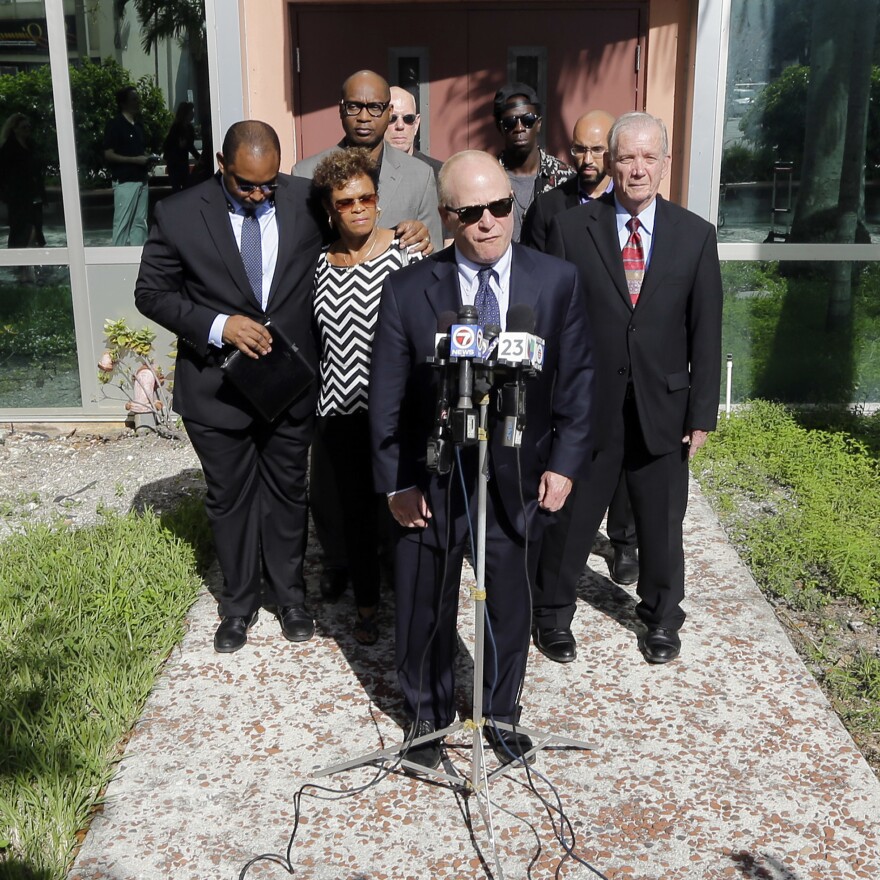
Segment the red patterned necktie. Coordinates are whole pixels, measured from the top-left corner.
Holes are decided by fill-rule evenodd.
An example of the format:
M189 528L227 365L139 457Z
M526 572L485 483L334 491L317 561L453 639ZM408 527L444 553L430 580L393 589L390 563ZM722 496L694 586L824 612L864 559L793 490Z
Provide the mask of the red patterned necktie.
M627 284L633 308L637 303L645 271L645 262L641 236L638 231L640 224L638 218L633 217L625 224L631 233L622 251L622 255Z

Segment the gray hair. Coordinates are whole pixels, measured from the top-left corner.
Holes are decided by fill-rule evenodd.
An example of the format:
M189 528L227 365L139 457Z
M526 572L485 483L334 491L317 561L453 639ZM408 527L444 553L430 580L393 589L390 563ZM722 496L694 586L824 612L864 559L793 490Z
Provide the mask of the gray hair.
M643 112L631 112L622 115L615 121L609 132L609 151L612 159L616 158L619 138L622 131L637 128L645 128L654 127L659 131L661 138L661 149L663 159L669 155L669 145L667 129L663 121L659 118Z

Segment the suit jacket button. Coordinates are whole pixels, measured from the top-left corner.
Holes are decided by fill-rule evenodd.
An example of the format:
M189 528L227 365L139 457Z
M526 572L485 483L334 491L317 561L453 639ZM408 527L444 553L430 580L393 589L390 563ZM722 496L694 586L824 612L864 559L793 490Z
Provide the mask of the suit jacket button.
M616 371L618 375L625 375L627 371L626 368L620 368Z
M634 325L629 325L628 327L628 331L630 332L634 332L636 328L635 327Z

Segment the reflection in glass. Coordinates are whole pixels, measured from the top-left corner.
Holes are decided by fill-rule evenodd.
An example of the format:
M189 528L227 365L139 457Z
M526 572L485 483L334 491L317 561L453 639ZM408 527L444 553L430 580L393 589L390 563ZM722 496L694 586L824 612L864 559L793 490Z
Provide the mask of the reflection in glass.
M880 238L880 52L877 39L878 0L732 0L718 225L720 241L777 241L842 243L862 243Z
M69 275L67 267L51 266L0 266L0 408L27 408L78 407L82 406Z
M66 246L58 161L58 150L48 51L45 10L44 3L32 2L1 6L0 25L3 37L0 47L0 245L17 248Z
M157 200L213 172L204 4L193 0L173 4L158 0L96 0L85 5L77 19L77 51L73 53L70 73L84 238L86 245L140 245ZM172 128L178 106L192 103L192 115L182 136ZM138 107L117 106L117 95L125 88L137 95Z
M730 261L722 264L725 297L723 319L723 353L734 355L733 401L739 402L752 396L803 404L845 404L880 400L880 263L825 262L795 263ZM836 316L835 290L843 274L851 294L852 311L845 321Z

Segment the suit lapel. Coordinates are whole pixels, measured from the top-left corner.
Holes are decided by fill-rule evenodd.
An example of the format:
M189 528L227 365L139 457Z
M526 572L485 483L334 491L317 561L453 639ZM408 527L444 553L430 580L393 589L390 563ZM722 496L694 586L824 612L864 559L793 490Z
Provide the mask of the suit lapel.
M538 302L543 281L536 271L529 249L514 243L512 253L512 257L509 296L509 306L520 304L527 305L535 312Z
M379 200L380 206L383 202L387 205L391 205L394 199L395 194L401 182L401 174L398 159L394 154L395 148L386 144L383 148L382 160L380 168L379 191Z
M437 319L443 312L450 311L458 314L461 304L461 300L454 252L454 248L450 246L442 251L434 258L433 281L426 287L425 296Z
M275 213L278 235L278 250L275 269L266 306L267 312L278 287L294 256L294 243L299 235L298 228L300 220L293 209L290 201L287 180L280 178L275 200Z
M636 308L655 293L664 277L668 277L673 270L673 265L676 257L674 243L677 239L674 228L677 222L677 218L669 212L662 198L657 195L652 246L649 265L645 274L637 303Z
M230 276L247 301L254 302L252 291L244 267L229 217L229 211L226 199L218 178L216 189L205 195L202 207L202 214L209 233Z
M587 214L587 231L594 241L598 252L619 294L626 304L628 308L632 307L625 274L617 229L613 196L604 195L590 205L591 209Z

